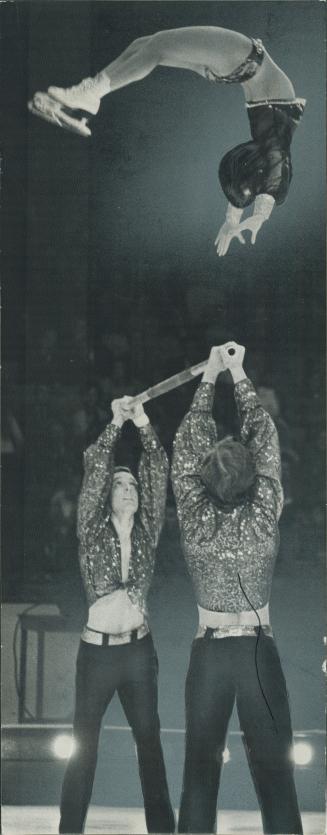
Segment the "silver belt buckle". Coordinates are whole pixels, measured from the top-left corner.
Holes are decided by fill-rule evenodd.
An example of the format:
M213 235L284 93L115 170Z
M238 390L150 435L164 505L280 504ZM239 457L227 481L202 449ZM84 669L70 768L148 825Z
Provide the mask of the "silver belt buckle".
M228 625L228 624L216 628L212 632L210 638L214 640L229 637L258 636L258 632L259 626L254 624L252 625L247 624L239 625ZM261 630L267 637L273 637L272 629L270 624L264 624L261 626ZM206 631L206 627L200 625L195 638L204 638Z

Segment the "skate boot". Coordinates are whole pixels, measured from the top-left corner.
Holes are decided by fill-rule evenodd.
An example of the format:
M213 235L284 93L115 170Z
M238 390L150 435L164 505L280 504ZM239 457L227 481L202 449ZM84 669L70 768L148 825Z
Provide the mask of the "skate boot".
M91 78L85 78L80 84L67 88L62 88L51 85L48 89L49 96L59 102L65 107L71 110L79 110L84 111L92 115L96 115L99 109L101 100L100 99L95 81Z
M95 87L93 79L85 79L78 85L67 89L50 86L47 93L37 92L28 104L28 109L34 114L54 125L86 137L91 136L91 131L88 125L88 120L91 114L93 117L99 110L101 99L95 92Z

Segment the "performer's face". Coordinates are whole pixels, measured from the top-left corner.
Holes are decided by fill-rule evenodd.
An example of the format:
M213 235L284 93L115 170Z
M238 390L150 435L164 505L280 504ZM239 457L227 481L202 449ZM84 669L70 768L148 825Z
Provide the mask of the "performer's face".
M136 481L130 473L121 471L115 474L114 476L111 494L111 508L114 513L118 514L125 513L134 514L138 508L138 491Z

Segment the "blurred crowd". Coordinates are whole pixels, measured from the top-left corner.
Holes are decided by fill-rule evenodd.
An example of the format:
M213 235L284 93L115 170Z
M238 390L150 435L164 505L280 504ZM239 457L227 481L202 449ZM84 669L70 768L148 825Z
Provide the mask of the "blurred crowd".
M111 418L110 403L116 397L136 393L207 356L212 344L220 344L231 336L223 328L208 324L206 331L185 323L178 314L171 313L168 326L148 311L142 332L132 328L128 331L103 328L89 335L84 320L78 319L73 323L68 342L63 341L55 329L44 329L27 354L24 382L19 380L13 364L5 366L3 375L4 387L2 426L3 494L3 574L5 599L27 599L26 595L63 598L63 608L71 606L71 588L80 595L75 526L77 501L83 470L83 451L99 434ZM319 369L304 384L290 386L289 376L283 366L275 367L257 350L249 350L245 369L256 386L263 404L275 420L281 443L285 505L281 523L281 548L277 566L281 570L298 560L318 560L324 551L324 455L323 392ZM169 454L178 424L189 407L196 383L190 383L148 404L148 414ZM170 491L160 553L161 571L184 571L178 540L178 531L172 495ZM231 383L222 378L217 391L215 415L220 436L237 427ZM126 425L123 443L117 452L118 461L136 469L140 443L134 427Z

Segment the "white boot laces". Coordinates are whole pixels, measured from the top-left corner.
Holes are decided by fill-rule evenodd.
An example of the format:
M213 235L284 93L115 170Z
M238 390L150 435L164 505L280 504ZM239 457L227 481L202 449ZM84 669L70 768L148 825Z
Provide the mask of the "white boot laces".
M81 83L74 88L73 89L79 90L87 92L93 92L94 94L94 80L91 78L85 78L87 79L83 79Z

